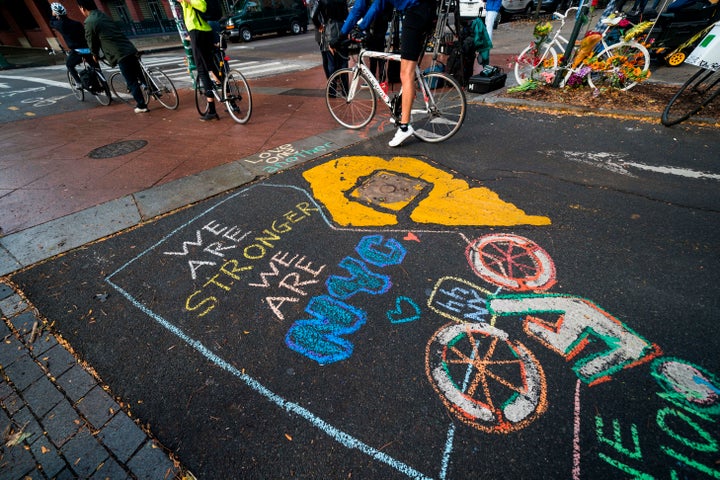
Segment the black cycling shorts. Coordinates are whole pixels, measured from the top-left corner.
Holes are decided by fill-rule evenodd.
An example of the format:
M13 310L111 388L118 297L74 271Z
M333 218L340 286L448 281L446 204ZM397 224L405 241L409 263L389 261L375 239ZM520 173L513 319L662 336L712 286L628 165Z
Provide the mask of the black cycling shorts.
M405 10L402 24L401 43L400 47L401 53L401 58L407 60L418 61L422 52L423 52L428 35L432 31L436 18L436 2L431 0L419 0L419 3Z

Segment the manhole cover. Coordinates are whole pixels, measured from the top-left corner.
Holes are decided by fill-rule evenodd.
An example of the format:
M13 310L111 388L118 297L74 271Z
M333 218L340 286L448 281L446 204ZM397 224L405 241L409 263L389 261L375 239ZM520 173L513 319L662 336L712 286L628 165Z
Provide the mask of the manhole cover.
M415 178L409 178L393 172L382 171L378 171L373 173L370 177L366 179L350 193L351 197L379 207L387 208L394 211L399 211L411 202L427 188L429 184L423 180Z
M92 150L88 155L90 158L97 159L113 158L127 154L143 148L148 142L144 140L130 140L126 141L122 141L109 144Z

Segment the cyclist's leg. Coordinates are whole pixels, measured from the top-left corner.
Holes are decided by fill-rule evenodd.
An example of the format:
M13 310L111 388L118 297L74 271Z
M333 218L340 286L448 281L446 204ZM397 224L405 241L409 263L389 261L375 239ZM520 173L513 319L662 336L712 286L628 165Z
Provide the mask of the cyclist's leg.
M136 108L142 109L146 109L147 107L141 88L141 84L144 80L144 78L140 64L137 56L134 54L125 57L118 62L118 67L126 82L129 90L136 103Z
M403 29L401 35L401 58L400 73L402 88L402 96L401 100L402 108L399 130L390 142L390 146L397 146L412 135L412 128L407 127L411 120L412 105L415 98L415 71L420 57L423 52L428 34L432 29L436 13L436 3L431 0L421 0L418 4L406 10L403 22Z
M217 116L213 93L213 85L209 74L213 62L211 62L214 48L213 41L213 33L209 31L192 30L189 32L193 56L196 64L198 76L205 90L206 96L208 103L208 111L206 115L200 118L211 117Z
M71 49L66 59L66 67L70 74L76 82L77 85L81 85L81 81L78 73L75 67L81 63L82 63L83 56Z

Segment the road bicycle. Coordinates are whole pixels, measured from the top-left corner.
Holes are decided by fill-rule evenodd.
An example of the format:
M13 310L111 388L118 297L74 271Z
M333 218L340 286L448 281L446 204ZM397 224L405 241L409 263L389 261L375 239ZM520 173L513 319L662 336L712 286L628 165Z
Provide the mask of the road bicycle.
M87 61L87 56L91 55L89 49L74 50L82 56L82 64L83 68L77 72L82 82L78 83L68 70L67 73L67 79L71 90L76 98L80 101L84 101L85 96L85 92L93 96L101 105L108 106L111 102L111 97L110 88L107 80L99 65L96 67L92 65ZM66 57L70 55L70 52L61 48ZM55 50L48 49L51 56L56 54Z
M680 88L671 99L665 108L661 116L661 122L666 126L671 126L680 123L699 112L713 101L720 93L720 66L716 60L719 56L720 44L717 40L713 30L708 30L707 34L685 62L695 65L699 68ZM720 26L718 22L715 27Z
M138 52L137 55L144 79L141 83L141 89L146 105L152 97L166 108L172 110L177 109L179 105L179 97L176 89L173 83L169 77L157 67L148 67L143 63L142 58L143 52ZM123 75L119 71L112 74L110 81L110 85L114 97L127 104L133 104L135 101L131 94Z
M594 49L599 52L590 56L591 63L586 59L574 67L568 67L560 86L563 86L569 82L573 75L586 75L589 86L594 89L611 87L626 91L637 85L641 78L646 77L650 66L650 56L646 47L633 39L627 39L611 44L606 41L611 37L609 33L621 23L624 17L619 16L601 20L605 28L601 33L599 45ZM560 60L568 45L568 39L562 36L561 32L568 17L573 11L577 12L578 7L571 7L563 14L555 12L552 17L561 21L560 25L549 40L540 44L532 43L518 55L514 67L515 78L519 85L539 77L552 78L558 73Z
M671 99L665 108L661 116L662 125L671 126L682 122L695 115L712 102L720 93L720 70L714 70L706 68L700 68L697 72L692 75L680 88Z
M252 98L249 86L244 76L239 70L230 68L229 59L225 51L227 44L227 32L222 32L220 36L220 42L213 54L213 67L211 71L211 80L213 84L212 93L217 103L224 103L229 114L237 123L244 124L249 121L252 111ZM201 116L208 112L208 104L206 92L197 74L195 80L195 99L196 107Z
M399 123L401 116L401 91L391 98L383 89L377 79L364 62L364 58L374 58L387 61L400 61L400 54L367 50L361 48L355 66L338 70L331 75L326 85L326 104L333 118L346 128L357 129L364 127L371 121L376 112L378 96L388 108L395 122ZM463 90L454 78L441 72L422 72L417 65L415 69L416 85L416 97L412 105L411 118L415 136L424 141L433 143L447 140L460 129L466 115L467 103Z

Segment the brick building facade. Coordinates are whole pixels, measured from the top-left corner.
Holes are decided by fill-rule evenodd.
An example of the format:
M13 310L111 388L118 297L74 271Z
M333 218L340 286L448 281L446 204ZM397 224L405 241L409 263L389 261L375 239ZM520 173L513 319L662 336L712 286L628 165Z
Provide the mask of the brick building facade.
M51 12L49 0L0 0L0 45L43 48L48 46L55 47L60 38L50 27ZM129 37L177 31L169 0L95 0L98 8L119 23ZM81 21L85 20L74 0L57 0L67 8L69 18Z

